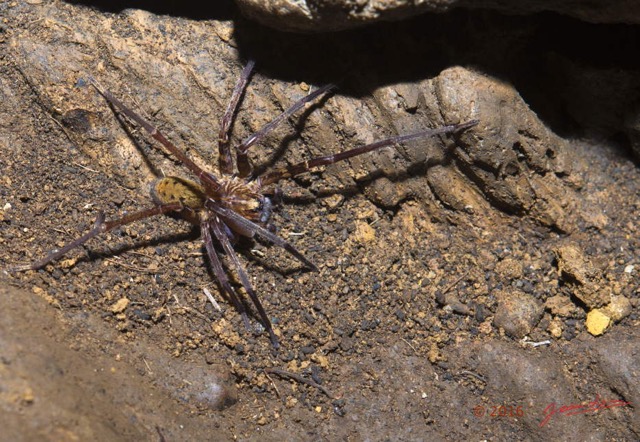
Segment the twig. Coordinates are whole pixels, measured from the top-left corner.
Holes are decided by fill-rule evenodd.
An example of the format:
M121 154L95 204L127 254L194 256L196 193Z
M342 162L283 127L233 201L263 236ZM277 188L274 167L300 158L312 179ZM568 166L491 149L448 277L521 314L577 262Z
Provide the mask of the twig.
M144 358L143 357L143 361L148 371L148 372L149 375L153 375L153 372L150 367L146 359Z
M458 373L460 375L468 375L473 377L477 379L486 384L487 383L486 379L482 376L476 373L467 370L463 370Z
M443 294L445 294L449 292L452 289L463 279L469 274L469 271L468 271L464 273L459 277L456 280L443 290Z
M100 173L100 172L75 162L70 163L76 166L91 172L96 173ZM56 121L57 123L57 120L53 120Z
M153 270L147 269L137 266L125 263L112 258L104 258L105 261L133 270L143 273L156 273L157 271L158 270Z
M403 338L402 341L406 343L417 355L418 353L418 352L408 340Z
M526 337L521 340L522 345L523 344L527 344L530 345L535 348L544 345L551 345L551 341L549 340L545 340L537 342L535 342L529 341L527 337Z
M265 369L265 375L269 381L270 381L274 388L277 396L278 396L279 399L281 396L276 384L269 375L267 371Z
M263 370L266 373L270 373L275 374L283 378L290 378L298 382L303 383L318 389L327 396L332 399L339 399L335 396L326 388L312 380L305 378L300 375L276 368L268 368Z
M220 306L210 292L206 287L203 287L203 291L206 296L211 303L217 311L222 311L221 307Z

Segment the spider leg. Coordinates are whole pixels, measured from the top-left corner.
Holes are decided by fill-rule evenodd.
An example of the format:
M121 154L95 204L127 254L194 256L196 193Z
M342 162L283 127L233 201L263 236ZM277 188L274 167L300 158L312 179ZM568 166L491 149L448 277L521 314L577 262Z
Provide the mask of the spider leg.
M211 222L207 219L201 223L201 232L203 237L203 241L208 255L211 268L217 280L229 297L237 310L241 314L246 328L250 330L250 325L245 307L241 302L239 297L231 285L220 260L214 247L211 232Z
M241 283L258 311L259 315L264 326L268 332L273 345L277 349L279 346L279 342L273 330L272 325L257 295L251 285L247 274L244 268L240 262L236 253L229 240L228 236L223 230L221 225L222 221L216 219L211 225L214 234L217 239L222 245L227 255L228 255L240 278Z
M113 95L109 90L105 89L94 79L89 76L89 81L104 98L115 108L142 127L156 140L161 144L173 155L190 170L204 183L208 185L214 190L220 187L218 180L211 174L205 171L196 164L184 151L173 144L154 126L128 107Z
M397 136L393 137L349 150L331 155L316 158L292 165L287 167L276 169L263 175L260 179L261 185L265 186L271 184L276 183L283 179L294 177L316 167L333 164L360 155L388 146L419 138L425 138L440 134L444 134L458 132L474 126L478 124L479 120L470 120L472 121L454 125L449 125L434 129L429 129L411 134Z
M306 258L288 242L264 228L243 217L232 210L219 205L214 200L208 199L206 207L214 212L230 224L234 226L238 226L244 232L251 235L255 235L274 244L284 249L309 268L314 271L318 271L318 267Z
M238 172L240 177L247 177L253 172L247 154L248 149L254 144L260 141L269 133L277 127L277 125L300 109L306 104L314 100L318 97L337 87L332 84L328 84L300 99L289 108L283 112L256 132L244 140L237 148L237 161Z
M105 233L115 228L149 217L174 211L180 211L185 207L180 203L171 203L157 206L132 213L114 221L106 222L104 213L100 212L97 217L92 229L84 235L67 244L61 248L54 251L44 258L31 264L17 266L6 269L8 273L30 270L37 270L58 259L71 250L82 245L91 239L103 233Z
M244 68L236 84L224 115L221 121L218 143L219 159L218 158L220 172L229 175L233 173L233 165L229 143L231 126L237 113L239 102L245 90L255 64L254 60L249 60L247 64Z

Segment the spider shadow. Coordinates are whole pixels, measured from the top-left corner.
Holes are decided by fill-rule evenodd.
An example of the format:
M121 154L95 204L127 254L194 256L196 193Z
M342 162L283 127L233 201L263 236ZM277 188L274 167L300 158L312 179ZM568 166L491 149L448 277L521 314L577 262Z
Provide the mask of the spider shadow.
M395 183L404 181L418 177L424 177L429 169L436 166L449 166L455 163L460 167L455 151L463 145L460 141L459 134L453 134L443 137L445 146L439 158L428 158L424 160L411 162L407 158L407 156L396 150L408 164L402 168L395 169L391 172L385 172L382 168L378 168L371 170L365 175L359 178L351 185L342 186L339 188L323 188L316 191L309 190L310 194L294 196L284 193L280 195L282 202L302 205L312 203L319 198L326 198L336 195L340 195L346 198L350 198L359 194L363 194L366 188L380 178L386 178ZM309 186L297 185L306 188Z
M290 117L291 119L295 118L295 123L291 124L294 130L282 138L275 149L267 155L269 158L264 162L254 166L253 176L258 177L273 168L277 161L281 159L289 148L290 144L297 139L302 139L301 134L302 134L310 116L317 110L322 108L326 102L333 94L329 93L324 95L319 99L315 101L305 108L301 113L294 117Z
M130 251L141 249L147 247L156 247L162 245L181 242L188 240L196 240L199 236L199 230L197 226L191 226L190 230L185 232L169 234L147 240L135 242L131 244L121 244L114 247L109 247L105 250L87 249L87 255L78 259L78 262L90 262L102 258L110 258L118 256ZM118 229L112 231L117 234Z
M255 263L267 271L274 272L284 276L302 271L306 269L303 265L294 265L287 268L277 265L269 264L270 260L259 258L250 252L252 244L257 242L264 245L273 246L267 242L260 241L255 238L238 237L233 243L235 249L237 249L247 261ZM214 246L220 257L227 276L230 283L238 296L237 297L242 306L245 313L264 327L258 313L254 310L253 305L240 280L236 269L228 261L227 256L219 242L214 239ZM208 275L217 285L218 292L225 300L229 305L233 306L233 301L225 290L216 276L209 262L209 258L204 245L202 245L203 254L207 263L206 268ZM260 333L263 331L253 329L250 331ZM243 266L247 272L246 266Z
M114 115L120 126L134 145L146 167L152 172L155 177L159 177L163 176L161 171L149 157L149 154L132 129L132 124L126 122L126 118L120 114L114 106L108 101L108 105ZM158 147L154 144L143 137L140 137L150 149L148 150L154 150L162 153L167 158L173 160L173 157L168 154L165 150Z
M164 235L143 241L139 241L129 244L120 244L114 247L107 246L107 250L85 247L86 254L77 259L77 263L88 262L116 257L131 251L147 247L156 247L161 245L189 241L201 241L200 226L190 224L190 229L181 233ZM267 270L274 271L284 276L304 270L304 266L297 266L293 265L286 268L282 266L268 264L268 259L261 259L249 252L252 243L256 242L256 239L240 237L238 243L238 249L242 251L242 255L249 261L256 263ZM242 296L238 296L247 314L260 323L260 318L252 308L246 293L240 291L242 285L237 277L237 273L225 258L224 263L230 281ZM218 291L231 306L232 301L218 281L208 262L207 254L202 243L203 257L202 263L212 281L216 282ZM222 258L226 256L221 246L214 240L217 251ZM170 218L181 219L179 215L169 214ZM118 235L120 229L114 229L113 233Z

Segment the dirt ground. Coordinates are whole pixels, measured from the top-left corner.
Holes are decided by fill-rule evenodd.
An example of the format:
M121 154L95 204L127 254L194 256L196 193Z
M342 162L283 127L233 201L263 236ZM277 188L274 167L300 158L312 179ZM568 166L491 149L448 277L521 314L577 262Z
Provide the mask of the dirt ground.
M147 188L155 176L189 173L132 125L122 122L87 82L90 75L155 124L202 165L215 172L219 121L244 62L251 57L258 64L234 127L234 140L243 140L317 85L338 82L339 91L285 123L250 153L259 170L336 152L397 134L479 118L480 124L462 134L422 140L383 150L283 182L284 204L272 216L278 232L320 268L312 273L281 250L258 241L241 241L236 247L283 345L276 351L254 317L250 332L211 276L197 228L167 216L148 219L108 233L38 271L0 274L0 405L3 440L637 440L640 436L640 353L638 349L640 174L625 138L615 135L612 122L586 127L568 109L591 101L555 93L561 79L544 72L548 41L537 40L539 19L465 15L428 17L333 35L301 36L277 33L243 20L230 4L204 18L131 10L109 12L61 2L3 2L0 35L0 268L33 262L87 231L101 210L111 219L152 205ZM552 58L585 63L584 53L573 54L559 47ZM219 311L204 296L205 287L219 303ZM570 20L559 24L590 33Z

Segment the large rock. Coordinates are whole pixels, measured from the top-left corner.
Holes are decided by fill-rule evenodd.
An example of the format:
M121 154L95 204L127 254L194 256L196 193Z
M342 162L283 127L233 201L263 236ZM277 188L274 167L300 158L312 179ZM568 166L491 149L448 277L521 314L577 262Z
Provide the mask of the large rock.
M247 16L269 26L282 30L311 32L330 31L351 28L374 22L398 20L427 12L443 12L458 8L491 9L507 14L531 14L547 11L552 11L596 23L640 23L640 4L630 0L608 1L603 0L583 3L578 2L546 0L511 2L496 0L447 0L443 1L433 0L416 1L410 0L359 0L317 0L313 1L283 0L235 0Z

